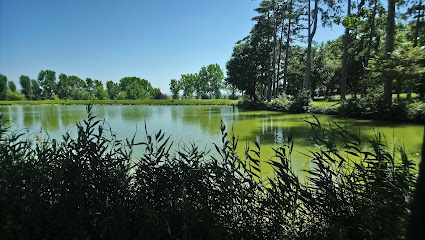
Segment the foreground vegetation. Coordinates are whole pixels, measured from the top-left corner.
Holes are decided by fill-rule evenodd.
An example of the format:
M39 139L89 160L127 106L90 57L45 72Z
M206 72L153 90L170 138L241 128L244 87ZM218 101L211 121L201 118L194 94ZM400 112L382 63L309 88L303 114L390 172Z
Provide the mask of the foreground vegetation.
M132 139L118 140L107 124L89 113L87 120L77 125L79 135L74 139L65 133L62 141L48 140L41 142L27 140L18 132L9 132L2 121L0 125L0 231L5 239L402 239L406 233L412 190L416 177L415 163L400 147L391 151L381 143L379 134L374 140L365 141L335 125L332 129L325 128L317 122L310 123L315 136L312 143L317 149L306 153L310 157L309 168L302 174L294 173L291 168L293 141L289 135L283 145L275 150L275 157L261 160L259 143L255 143L255 149L246 149L245 153L236 153L237 137L227 135L225 126L221 127L222 143L215 146L216 152L212 155L201 150L192 144L188 144L174 152L169 151L172 144L163 132L147 135L144 142L136 142ZM262 176L259 160L266 161L275 168L275 177ZM133 150L139 147L145 149L143 154L135 156Z
M29 101L0 101L0 105L41 105L45 104L70 105L85 105L89 104L98 105L235 105L239 102L236 100L214 99L182 99L178 100L166 99L152 99L148 100L51 100Z

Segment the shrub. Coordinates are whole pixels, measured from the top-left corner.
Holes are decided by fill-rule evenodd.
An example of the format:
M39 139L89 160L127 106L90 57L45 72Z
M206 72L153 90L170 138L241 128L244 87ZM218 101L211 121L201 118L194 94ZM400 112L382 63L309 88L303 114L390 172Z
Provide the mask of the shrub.
M155 95L154 99L167 99L167 96L163 94L159 91L160 92L156 92Z
M369 89L367 95L362 98L358 98L355 96L352 98L340 101L340 114L347 116L363 117L372 118L378 118L382 117L383 111L382 107L383 105L382 98L383 100L383 87L381 86L373 89Z
M6 95L6 100L11 101L21 101L25 100L25 95L17 92L15 91L8 91Z
M414 121L423 123L425 120L425 103L421 102L417 102L407 105L407 118Z
M308 112L316 114L320 114L335 115L339 114L340 111L338 102L334 104L328 105L316 105L310 104L308 108Z
M311 100L309 91L305 90L302 90L295 96L293 100L289 105L287 110L292 113L299 113L304 112L307 110Z

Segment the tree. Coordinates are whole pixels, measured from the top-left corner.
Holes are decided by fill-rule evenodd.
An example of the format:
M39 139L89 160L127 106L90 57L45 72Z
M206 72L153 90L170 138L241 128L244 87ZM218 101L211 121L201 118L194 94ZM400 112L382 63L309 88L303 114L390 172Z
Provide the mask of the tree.
M196 74L182 74L180 80L179 79L179 84L183 90L183 96L186 100L187 99L193 98L193 94L195 90L195 84L197 77L198 79L198 74L194 73Z
M256 91L259 91L259 95L263 94L261 89L257 88L257 85L262 85L262 79L263 75L260 68L258 64L258 60L262 58L259 57L259 53L250 43L248 38L244 43L240 43L234 47L232 55L230 59L226 64L227 74L226 82L241 91L244 92L255 101L257 101L257 95Z
M120 88L118 84L113 82L114 81L108 81L106 84L108 96L109 96L109 99L116 99L116 98L120 92Z
M0 100L6 100L6 98L8 90L7 81L8 83L7 77L1 74L0 75Z
M330 25L330 19L333 13L333 12L337 11L335 3L335 1L331 0L314 0L314 6L312 10L311 5L311 0L306 0L308 1L307 24L306 22L307 28L307 48L305 70L303 85L303 88L311 92L311 55L312 49L313 39L316 33L318 24L319 10L320 10L323 25Z
M413 36L413 48L417 47L419 44L419 40L423 40L424 39L419 36L424 33L423 28L424 24L422 20L422 19L424 15L425 7L423 3L425 3L425 1L421 0L419 0L413 2L413 6L409 8L407 13L415 18L414 24L411 24L411 28L415 29L414 30ZM408 83L407 95L407 99L410 100L411 98L411 93L413 89L413 82L410 80ZM423 46L422 44L419 45Z
M199 73L196 78L194 84L195 91L196 93L196 97L199 99L203 99L208 98L208 94L210 91L210 85L209 87L210 81L210 76L207 67L203 66L200 70Z
M37 81L33 79L32 81L31 79L31 86L33 94L33 99L35 100L39 100L41 99L41 95L42 91L39 86L38 81Z
M15 92L17 92L17 88L15 83L13 81L9 81L8 83L8 87L10 91Z
M344 40L343 58L342 65L342 75L341 79L340 96L342 100L344 100L346 95L346 87L347 77L348 57L348 49L350 37L349 35L350 33L350 28L352 24L351 21L351 0L348 0L347 5L347 16L344 20L345 31Z
M56 74L54 71L48 70L43 71L43 70L39 72L38 79L38 83L39 85L42 89L42 94L41 94L43 99L47 99L51 97L54 93L55 95L56 85Z
M220 92L223 88L224 83L223 82L224 75L223 72L218 64L211 64L207 66L208 75L208 79L209 91L212 95L214 98L219 99L221 96L221 92Z
M169 86L170 84L170 90L172 94L172 98L175 99L179 99L179 93L181 89L179 82L175 79L171 79Z
M19 79L19 82L21 86L21 93L25 95L25 98L29 100L33 99L33 93L31 85L31 79L27 76L21 75Z
M391 55L394 50L395 23L395 1L397 0L388 0L388 8L387 27L386 31L385 52L385 60L389 60ZM385 70L383 73L384 90L383 101L384 109L387 109L391 107L392 103L392 79L388 71Z
M95 98L99 100L104 100L108 98L108 94L104 89L103 85L99 85L96 87L95 94Z
M120 85L121 91L126 93L127 100L128 99L132 99L137 100L142 99L153 98L155 95L154 89L148 81L144 79L141 79L137 77L125 77L120 80Z

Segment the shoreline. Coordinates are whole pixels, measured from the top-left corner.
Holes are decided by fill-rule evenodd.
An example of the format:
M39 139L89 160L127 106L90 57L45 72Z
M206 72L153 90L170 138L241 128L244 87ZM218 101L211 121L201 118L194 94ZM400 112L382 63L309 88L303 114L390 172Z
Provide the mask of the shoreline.
M148 100L54 100L22 101L0 101L0 106L15 105L86 105L90 104L95 105L223 105L228 106L237 105L238 100L211 99L194 99L172 100L153 100Z

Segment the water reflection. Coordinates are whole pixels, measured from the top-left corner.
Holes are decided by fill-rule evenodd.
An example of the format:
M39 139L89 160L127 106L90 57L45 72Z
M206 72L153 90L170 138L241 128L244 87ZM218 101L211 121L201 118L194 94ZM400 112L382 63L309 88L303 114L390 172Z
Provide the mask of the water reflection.
M6 126L10 126L10 113L9 106L0 106L0 110L1 116L2 114L1 120L5 121L6 125Z
M310 125L305 121L314 121L313 117L308 114L286 114L277 112L261 111L244 111L237 108L216 106L139 106L135 105L125 106L113 105L115 106L93 106L93 113L106 120L110 125L113 131L117 132L121 138L131 138L138 124L140 138L145 137L140 128L146 120L149 132L155 132L161 129L167 134L172 136L172 140L177 142L181 140L194 142L202 147L211 146L213 142L220 144L220 122L222 118L229 132L233 128L235 136L239 136L238 152L243 154L246 142L252 143L256 140L261 143L261 159L267 159L273 155L272 147L276 147L282 144L288 135L292 135L297 151L304 151L313 147L310 141L313 135ZM0 111L4 114L3 119L15 121L16 129L28 128L31 133L37 132L42 128L49 132L50 136L60 139L62 135L77 122L81 121L87 117L86 106L57 106L53 105L47 106L39 105L35 106L1 106ZM423 129L420 125L361 120L345 119L331 116L319 115L318 117L323 126L333 121L352 132L359 133L361 137L371 139L379 131L386 135L387 143L395 142L406 146L407 152L416 153L421 148ZM302 168L306 163L301 154L296 153L294 157L298 159L293 162Z
M24 127L30 128L30 127L34 125L34 120L33 109L35 107L31 106L22 106L23 116L24 123Z
M129 105L131 106L122 106L121 109L121 115L122 119L126 121L131 123L147 121L152 115L152 108L149 106Z
M62 126L67 127L71 127L75 125L77 123L83 120L87 115L85 109L84 109L80 106L58 106L60 114L61 122Z

